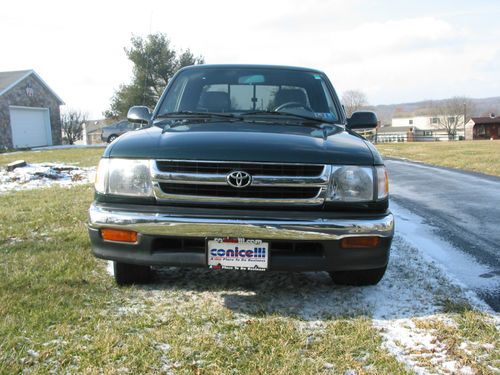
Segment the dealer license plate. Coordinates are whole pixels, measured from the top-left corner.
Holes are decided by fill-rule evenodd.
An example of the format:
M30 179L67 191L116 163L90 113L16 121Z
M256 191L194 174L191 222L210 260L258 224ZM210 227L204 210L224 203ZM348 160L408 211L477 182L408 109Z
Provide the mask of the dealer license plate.
M208 266L213 269L227 269L265 271L268 267L269 254L268 247L268 243L261 240L240 238L216 238L207 240Z

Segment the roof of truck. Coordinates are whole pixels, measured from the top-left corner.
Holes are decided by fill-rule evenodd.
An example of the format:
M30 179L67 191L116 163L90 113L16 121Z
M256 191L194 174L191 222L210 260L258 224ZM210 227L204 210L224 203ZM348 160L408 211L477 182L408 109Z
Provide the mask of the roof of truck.
M244 69L258 68L267 69L282 69L302 71L312 72L317 73L324 74L321 70L314 69L303 67L290 66L280 65L276 65L254 64L198 64L196 65L192 65L182 68L182 70L187 69L225 69L229 68Z

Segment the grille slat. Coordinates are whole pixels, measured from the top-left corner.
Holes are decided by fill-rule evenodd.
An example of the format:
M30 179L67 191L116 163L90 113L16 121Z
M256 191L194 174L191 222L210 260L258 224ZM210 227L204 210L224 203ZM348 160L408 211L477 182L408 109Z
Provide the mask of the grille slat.
M232 163L205 162L191 161L157 161L157 167L161 172L180 173L191 173L195 174L199 173L210 174L227 174L232 171L237 170L242 170L252 175L273 176L284 176L297 177L301 176L308 177L319 176L323 171L324 165L294 164L277 164L255 163L240 163L236 162Z
M160 183L160 187L164 193L168 194L177 195L203 196L208 197L243 198L280 199L308 199L316 197L321 189L317 187L291 187L251 186L240 189L229 186L221 185L207 185L189 184L167 183Z

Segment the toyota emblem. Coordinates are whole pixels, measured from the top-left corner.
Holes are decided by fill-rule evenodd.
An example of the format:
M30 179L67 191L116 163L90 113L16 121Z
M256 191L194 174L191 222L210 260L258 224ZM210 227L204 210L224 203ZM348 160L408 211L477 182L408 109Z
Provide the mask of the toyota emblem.
M242 188L246 187L250 185L252 181L252 179L251 175L246 172L242 171L233 171L226 176L226 182L231 186L237 188Z

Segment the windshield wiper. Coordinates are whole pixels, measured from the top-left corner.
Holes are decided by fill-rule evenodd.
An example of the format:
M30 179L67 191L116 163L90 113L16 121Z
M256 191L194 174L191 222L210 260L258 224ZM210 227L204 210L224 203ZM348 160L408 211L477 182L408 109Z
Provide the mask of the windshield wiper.
M154 122L154 125L162 128L163 132L167 131L169 129L175 128L195 121L200 122L207 122L207 120L222 119L229 121L242 120L242 117L236 117L235 115L226 113L201 112L189 111L178 111L176 112L169 112L160 114L156 116L154 120L158 119L161 121Z
M295 113L283 112L271 111L264 110L260 111L256 111L244 112L238 115L245 117L243 116L262 115L283 116L293 117L311 121L319 123L323 123L334 124L334 122L328 121L324 119L313 117L296 114Z
M188 116L188 117L205 118L238 118L233 114L225 113L207 112L185 111L178 111L176 112L168 112L157 115L154 119L166 119L171 118L176 119Z

